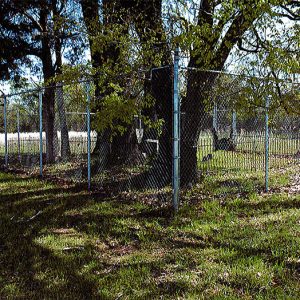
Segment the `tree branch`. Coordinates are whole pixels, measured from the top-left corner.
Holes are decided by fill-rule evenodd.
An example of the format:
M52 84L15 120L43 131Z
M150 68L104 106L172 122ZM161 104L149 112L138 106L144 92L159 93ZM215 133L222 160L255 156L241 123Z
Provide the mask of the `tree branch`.
M285 17L291 20L295 21L299 21L300 19L300 14L298 14L292 11L291 9L284 5L280 5L281 8L285 11L287 12L285 13L279 13L276 15L283 17Z
M37 20L36 20L29 14L24 10L22 10L21 13L27 18L31 21L35 28L41 32L43 31L42 27Z

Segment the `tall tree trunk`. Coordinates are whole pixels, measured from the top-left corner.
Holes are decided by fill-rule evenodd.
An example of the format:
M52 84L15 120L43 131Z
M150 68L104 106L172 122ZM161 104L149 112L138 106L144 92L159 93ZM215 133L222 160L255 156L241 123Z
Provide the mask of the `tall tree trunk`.
M84 21L86 28L87 28L89 45L91 56L91 63L94 70L96 71L93 77L93 79L95 86L95 98L97 99L92 112L96 112L99 108L99 106L101 110L101 99L103 96L101 93L101 89L98 83L99 79L99 74L101 67L104 63L105 59L105 51L102 55L94 46L94 37L101 32L101 24L99 12L100 8L98 0L80 0L80 4L82 9ZM108 156L110 152L110 147L109 143L110 139L110 133L107 129L106 132L97 132L96 144L94 148L93 153L97 158L97 164L100 159L101 161L101 169L105 169L108 161ZM93 172L100 172L101 170L96 170Z
M56 97L58 114L59 118L61 137L60 143L61 155L63 161L67 161L71 153L70 149L70 145L69 138L66 114L64 102L64 95L62 83L58 83L56 90ZM55 38L54 46L55 50L56 62L56 75L61 75L62 71L62 42L61 42L59 26L55 26L54 32ZM54 19L54 23L55 22L59 21L60 15L57 5L57 0L52 0L52 7Z
M55 133L54 127L55 117L55 108L54 110L55 102L55 92L53 88L50 88L46 87L43 97L43 115L44 125L46 136L46 162L49 163L53 163L55 160L55 149L54 145Z
M47 163L52 163L55 161L54 134L55 110L55 91L52 87L48 86L49 80L54 77L55 73L52 61L51 46L49 35L45 34L42 38L42 58L44 82L46 83L46 86L43 97L43 116L44 124L46 135L46 159ZM47 20L48 12L46 8L40 9L40 23L44 31L47 32Z
M101 71L101 67L109 61L113 62L112 68L119 63L120 50L116 47L114 43L110 45L103 45L103 49L99 52L94 46L93 36L94 36L100 33L105 33L106 30L110 30L109 27L118 24L123 26L123 33L124 35L128 34L128 24L125 19L128 12L125 10L130 7L130 3L118 0L116 1L104 0L102 4L103 20L101 24L99 13L99 5L97 0L82 0L80 1L86 26L89 34L89 42L91 51L92 65L95 70L94 81L96 87L95 92L95 96L98 100L94 107L95 111L101 109L102 104L101 99L107 95L109 90L102 92L98 84L99 76ZM133 129L132 125L128 127L125 134L111 137L111 130L107 129L101 133L98 132L96 144L94 150L94 154L98 156L109 155L102 161L106 161L110 165L115 163L119 164L128 160L132 153L131 150L137 148L133 145L136 139L132 133ZM126 87L126 82L122 83ZM122 85L120 81L117 83Z
M172 121L173 77L171 65L172 61L171 54L167 41L162 19L162 0L155 0L151 1L134 1L134 21L136 29L142 44L145 45L145 67L152 69L151 73L150 80L145 82L145 96L150 95L154 100L154 106L143 111L143 114L153 120L158 119L163 120L163 126L161 135L156 137L159 139L159 152L157 158L152 161L152 171L148 180L152 182L160 183L162 186L171 182L172 170ZM157 66L157 59L159 56L159 63ZM150 47L150 54L148 45Z
M69 130L68 130L66 114L64 102L64 98L63 87L61 83L60 82L57 86L56 91L56 96L57 106L59 118L61 135L60 147L61 151L61 157L63 161L67 161L71 153L70 149L69 134Z
M55 90L51 87L46 85L45 91L43 97L43 117L46 135L46 157L47 163L52 163L55 161L54 140L54 132L55 110ZM54 70L53 70L51 53L49 44L49 40L47 38L43 38L43 55L42 59L43 67L44 80L46 83L53 78L54 74Z
M163 124L162 133L159 137L159 153L157 159L152 162L154 172L150 176L160 176L156 178L156 182L160 181L161 185L163 186L171 182L172 174L172 117L172 110L173 88L172 90L173 82L173 76L171 67L166 67L166 68L155 70L153 71L151 93L152 97L154 97L157 116L158 118L163 120Z
M181 143L180 147L181 151L181 168L180 173L182 185L186 185L197 181L198 175L197 155L199 134L201 130L211 128L212 124L212 121L206 110L206 105L210 97L209 92L213 87L217 74L203 71L193 70L188 70L187 87L187 94L185 99L183 99L181 110L182 111L181 132Z

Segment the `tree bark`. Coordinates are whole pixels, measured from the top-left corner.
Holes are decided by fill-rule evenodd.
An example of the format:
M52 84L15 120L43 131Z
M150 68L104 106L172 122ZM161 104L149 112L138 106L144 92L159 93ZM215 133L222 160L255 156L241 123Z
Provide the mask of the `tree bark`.
M69 132L68 128L65 108L64 101L64 95L62 83L57 83L56 94L57 108L58 112L60 125L61 138L60 143L61 157L63 161L67 161L70 155L71 155L69 137ZM54 31L55 39L54 46L55 50L56 62L56 74L61 76L62 70L62 44L60 36L60 31L58 25ZM54 21L56 21L60 16L57 5L57 0L52 0L52 6Z
M70 147L69 136L69 132L67 122L65 107L64 102L64 98L63 87L61 83L57 84L56 93L57 106L60 124L61 138L60 145L61 153L61 157L63 161L67 161L71 154Z
M50 39L48 35L44 34L42 38L42 57L41 57L43 68L44 81L46 84L46 86L43 97L43 116L44 124L46 135L46 159L47 163L52 163L55 161L54 134L55 108L55 93L54 88L50 87L49 80L55 76L55 72L52 61L51 46ZM48 13L47 8L42 8L40 11L40 23L44 31L47 32L47 19Z
M217 74L203 71L192 70L188 70L187 87L187 95L182 104L181 139L181 168L180 172L181 178L181 184L184 185L192 184L196 182L198 178L198 168L197 155L199 134L201 130L208 129L212 127L212 121L205 108L205 102L209 100L209 92L213 87Z

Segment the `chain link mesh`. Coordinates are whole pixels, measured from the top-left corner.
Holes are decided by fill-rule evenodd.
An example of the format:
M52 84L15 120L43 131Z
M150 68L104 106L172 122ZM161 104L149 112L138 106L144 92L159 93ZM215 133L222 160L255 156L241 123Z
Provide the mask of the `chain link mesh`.
M218 181L220 185L242 189L245 185L239 184L243 181L260 179L261 186L263 189L263 178L268 171L271 176L283 168L291 166L299 169L299 123L300 119L296 110L287 112L280 103L283 96L277 98L274 90L280 82L273 83L272 80L247 76L233 75L220 72L200 70L189 68L181 71L182 119L181 134L182 138L181 161L181 168L183 173L182 180L187 185L196 178L190 175L197 172L198 177ZM291 83L286 84L282 89L286 97L291 94L292 89L299 88ZM268 138L266 138L266 112L268 116ZM271 101L270 108L266 107L267 98ZM267 158L269 166L265 163Z
M172 150L172 100L173 94L172 85L173 83L171 66L152 70L149 74L143 74L135 82L134 89L144 89L144 92L139 94L135 99L135 105L142 108L132 118L131 122L125 126L125 131L113 134L112 130L104 130L104 132L92 136L92 182L94 186L108 189L120 193L125 193L130 196L135 197L139 196L150 201L170 201L171 197ZM143 105L147 101L154 103L150 105ZM119 124L120 123L116 123L116 128ZM164 105L160 102L163 101Z
M52 176L63 179L70 182L81 183L87 182L87 124L86 101L83 84L75 84L71 86L65 86L59 84L54 88L55 100L54 123L53 145L54 159L44 165L44 175Z
M129 121L120 117L115 118L110 125L100 130L100 126L107 116L99 113L104 95L96 97L96 86L90 82L89 94L83 83L68 85L58 84L50 90L43 89L43 124L42 141L43 175L56 177L72 182L86 184L91 173L91 187L134 197L141 197L150 201L170 202L172 194L172 163L173 80L174 76L172 67L168 66L139 74L119 76L118 81L127 83L117 92L122 94L124 103L130 103L135 109L134 113L120 110L119 114L128 114ZM187 68L180 71L180 91L181 113L180 130L181 140L180 145L181 155L180 178L183 189L197 183L205 178L209 178L208 185L214 180L219 183L219 188L234 188L238 190L245 187L240 181L259 180L259 184L263 189L263 180L267 166L271 175L281 169L289 167L299 167L300 153L300 119L293 107L283 108L282 97L290 98L286 103L293 103L295 91L299 91L299 86L284 81L282 88L283 94L281 98L276 96L276 89L281 82L275 83L268 78L260 78ZM34 172L38 172L40 154L39 110L39 92L26 92L18 96L8 97L7 108L8 163L10 168L21 168ZM3 119L4 113L2 104L1 109L0 148L1 164L5 163L4 156L5 152ZM55 108L53 112L46 110L52 95L55 102ZM90 169L88 164L89 136L90 127L90 150L91 160ZM269 118L269 132L266 131L266 119L267 113ZM47 124L52 117L53 123L51 128ZM266 106L267 96L270 100L270 107ZM88 112L92 123L88 123ZM109 118L111 111L106 111Z
M6 113L7 127L7 144L8 166L10 168L22 168L29 172L32 172L39 167L39 123L37 107L35 106L38 96L36 93L24 93L7 99ZM1 134L0 149L1 156L5 156L5 141L4 118L4 110L2 105L1 118ZM5 159L3 157L3 164L5 163Z

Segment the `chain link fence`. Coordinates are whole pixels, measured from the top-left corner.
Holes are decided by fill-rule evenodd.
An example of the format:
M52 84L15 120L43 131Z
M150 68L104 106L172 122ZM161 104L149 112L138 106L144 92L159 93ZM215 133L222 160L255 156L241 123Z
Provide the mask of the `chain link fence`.
M190 174L198 172L203 177L208 177L219 182L219 186L229 187L228 192L234 188L241 192L245 185L241 182L253 181L260 177L261 189L269 190L269 176L276 176L280 170L291 167L299 168L300 157L299 153L299 109L295 106L291 108L288 103L295 102L300 85L288 81L271 78L261 78L250 76L229 74L222 72L197 70L192 68L188 68L181 71L182 83L182 125L181 129L182 133L181 169L187 174L187 182L194 179ZM192 156L197 158L195 163ZM213 186L211 192L214 193Z
M172 195L171 181L172 177L172 111L173 89L173 69L170 65L163 68L154 69L149 72L143 71L136 75L132 84L122 90L118 97L126 102L124 93L135 107L132 111L121 111L125 108L115 98L115 91L110 91L104 96L96 95L96 85L91 82L77 83L69 85L60 84L33 92L24 92L13 95L7 96L5 106L6 111L2 110L1 155L3 165L7 168L13 170L24 170L28 173L71 183L84 184L90 189L104 189L109 192L122 195L131 198L136 198L138 194L145 200L151 202L170 202ZM105 113L99 113L99 103L105 102L108 107L104 107ZM167 106L156 104L163 98ZM54 107L49 109L49 101L54 101ZM29 101L32 105L32 111L28 112ZM103 124L108 125L103 130L99 129ZM116 110L115 114L110 115L112 110ZM5 147L5 136L8 140ZM118 118L119 113L124 114ZM27 97L32 97L30 102ZM128 78L127 73L124 78Z
M126 94L129 100L134 99L134 111L128 111L129 119L125 120L123 114L128 112L117 102L115 107L108 108L116 111L116 116L106 129L92 137L91 158L91 185L97 188L101 187L107 190L111 190L129 198L135 198L140 197L149 202L160 202L165 203L170 202L172 195L171 181L172 177L172 119L173 81L173 67L168 66L154 69L149 72L141 71L133 80L131 76L125 76L129 85L123 88L122 93ZM99 115L91 113L91 126L93 130L99 123L112 121L105 119L112 113L104 106L105 113ZM91 111L97 111L98 105L103 99L97 97L92 99ZM166 105L165 107L158 103L163 100Z
M37 107L35 105L38 98L38 93L25 93L27 92L10 97L6 99L6 106L4 109L4 102L2 106L0 142L0 152L3 164L5 164L14 168L22 168L28 171L39 168L39 123Z
M293 104L299 92L299 85L287 81L210 71L187 68L178 69L178 58L175 65L119 76L109 90L102 90L100 86L93 82L76 83L67 85L58 84L54 87L7 96L1 106L0 143L1 164L11 169L23 169L30 173L82 184L91 189L100 189L131 198L140 197L150 202L170 203L173 196L173 204L176 209L176 189L181 181L182 191L205 178L218 182L219 188L240 189L245 186L239 183L258 178L265 179L261 188L269 189L269 175L278 170L292 166L299 167L300 153L300 119ZM284 107L283 99L293 107ZM49 106L52 100L56 105ZM278 96L278 87L282 94Z
M58 85L55 89L54 93L55 101L55 110L53 116L53 127L54 131L52 148L53 154L53 158L47 157L47 146L44 155L46 159L43 170L43 175L59 178L72 182L79 183L86 183L88 179L87 174L88 139L88 133L87 129L88 125L87 108L87 103L86 96L84 93L84 84L74 84L71 86ZM44 131L46 131L46 123L44 120Z

